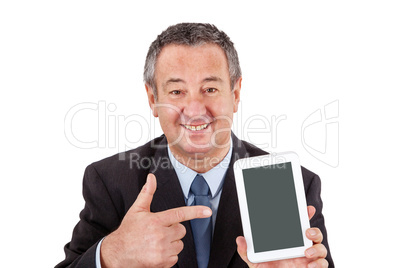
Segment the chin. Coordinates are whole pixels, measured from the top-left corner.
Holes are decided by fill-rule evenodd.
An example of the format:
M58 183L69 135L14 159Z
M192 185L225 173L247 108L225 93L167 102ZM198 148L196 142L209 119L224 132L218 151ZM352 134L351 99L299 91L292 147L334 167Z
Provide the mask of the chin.
M211 151L214 148L210 145L212 144L207 143L209 144L196 144L195 146L187 144L186 145L182 147L183 151L187 153L188 154L205 154Z

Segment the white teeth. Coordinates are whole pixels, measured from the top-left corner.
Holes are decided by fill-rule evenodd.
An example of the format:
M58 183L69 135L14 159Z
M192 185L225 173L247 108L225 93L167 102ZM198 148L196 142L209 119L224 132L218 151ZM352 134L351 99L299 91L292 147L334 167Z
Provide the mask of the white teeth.
M187 125L183 125L185 128L193 131L197 131L205 129L209 124L210 123L206 123L206 124L195 126Z

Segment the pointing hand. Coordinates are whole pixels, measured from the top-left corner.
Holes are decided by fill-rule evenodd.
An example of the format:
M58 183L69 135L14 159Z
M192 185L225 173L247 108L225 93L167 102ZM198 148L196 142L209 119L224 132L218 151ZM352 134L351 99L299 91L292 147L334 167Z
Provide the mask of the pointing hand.
M104 239L101 246L101 262L102 268L113 267L171 267L178 262L178 255L182 250L184 245L181 239L186 235L186 229L180 222L191 220L197 218L204 218L209 217L213 214L210 208L203 206L189 206L176 208L156 213L150 212L150 207L156 188L156 179L153 174L149 174L146 182L136 200L125 216L119 228Z

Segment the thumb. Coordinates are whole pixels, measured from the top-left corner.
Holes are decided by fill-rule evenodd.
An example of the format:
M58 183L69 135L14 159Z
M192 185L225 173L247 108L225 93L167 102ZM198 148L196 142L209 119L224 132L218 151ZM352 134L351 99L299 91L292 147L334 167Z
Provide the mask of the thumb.
M313 206L309 206L307 207L308 211L309 220L311 220L314 215L316 211L315 207Z
M151 173L149 173L147 177L147 179L146 183L143 187L136 200L130 210L132 210L135 212L150 212L150 207L156 188L156 184L157 186L155 175Z
M245 238L242 236L240 236L236 238L237 248L238 253L243 260L243 261L247 263L250 268L252 265L248 259L247 254L247 244Z

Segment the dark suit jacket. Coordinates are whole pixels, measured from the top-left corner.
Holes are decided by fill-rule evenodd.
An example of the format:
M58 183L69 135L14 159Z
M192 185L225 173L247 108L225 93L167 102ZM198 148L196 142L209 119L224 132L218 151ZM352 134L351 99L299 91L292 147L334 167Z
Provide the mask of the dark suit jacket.
M166 138L162 136L136 149L115 155L92 164L86 168L83 183L83 194L85 201L85 206L80 215L80 220L74 229L71 242L65 245L66 259L55 267L95 267L95 253L98 242L105 236L117 229L129 208L131 207L145 182L148 173L154 173L157 179L157 188L151 206L151 211L155 212L162 211L177 207L185 206L182 190L176 174L169 160L166 147L167 143ZM232 134L233 148L231 162L225 178L217 215L213 240L211 248L209 267L215 268L232 267L247 267L237 253L236 237L243 234L233 171L233 164L237 159L266 154L266 152L246 142L240 140ZM305 191L308 205L313 205L316 209L316 213L310 222L312 227L319 227L325 237L323 243L327 248L330 267L334 267L329 250L322 211L322 202L320 196L321 183L319 177L306 169L302 167ZM197 267L196 256L190 222L183 222L188 234L183 238L184 248L179 255L178 263L173 267L190 268Z

